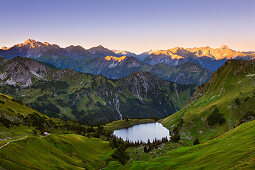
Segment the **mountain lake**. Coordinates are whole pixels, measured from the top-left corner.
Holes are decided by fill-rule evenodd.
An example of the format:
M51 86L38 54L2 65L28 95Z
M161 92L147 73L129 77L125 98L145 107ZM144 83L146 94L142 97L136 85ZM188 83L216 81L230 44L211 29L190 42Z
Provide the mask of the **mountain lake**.
M160 140L164 137L167 137L169 141L170 137L169 132L170 131L166 128L160 123L145 123L147 124L142 124L136 125L131 127L118 130L114 130L113 135L126 141L128 140L132 142L141 141L147 143L148 139L152 142L155 139Z

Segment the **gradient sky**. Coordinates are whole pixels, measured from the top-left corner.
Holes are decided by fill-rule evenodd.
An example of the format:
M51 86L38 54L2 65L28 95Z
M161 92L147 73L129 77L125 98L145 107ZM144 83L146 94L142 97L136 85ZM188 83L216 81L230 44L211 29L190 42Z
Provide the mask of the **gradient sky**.
M123 49L138 53L154 49L168 49L176 46L187 47L195 47L204 46L219 47L226 44L231 48L242 51L255 50L255 0L39 0L0 0L0 17L1 21L0 30L0 46L11 46L15 44L23 42L29 38L44 42L55 43L63 47L73 44L89 48L100 44L111 49Z

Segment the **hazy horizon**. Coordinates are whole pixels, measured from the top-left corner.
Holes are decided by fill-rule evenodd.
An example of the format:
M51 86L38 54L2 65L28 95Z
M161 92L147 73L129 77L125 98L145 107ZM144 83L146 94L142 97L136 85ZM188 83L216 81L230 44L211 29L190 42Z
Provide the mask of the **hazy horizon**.
M96 0L92 1L84 0L46 0L41 2L29 0L23 1L17 0L1 1L0 12L2 19L2 24L0 28L0 47L5 46L9 47L23 42L28 38L43 42L47 42L65 47L72 45L80 45L86 49L100 45L110 49L125 50L133 52L138 54L149 50L168 49L175 47L180 47L189 48L207 46L215 48L225 45L237 51L255 51L255 11L253 8L255 5L255 1L251 0L216 0L212 1L206 0L181 0L177 1L169 0L134 0L124 1L114 0L104 1Z

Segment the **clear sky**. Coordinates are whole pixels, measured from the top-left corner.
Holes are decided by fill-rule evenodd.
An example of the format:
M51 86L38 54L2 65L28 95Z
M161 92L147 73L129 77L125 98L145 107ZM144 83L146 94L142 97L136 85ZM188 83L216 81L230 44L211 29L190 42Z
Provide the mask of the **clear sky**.
M138 53L154 49L167 49L178 46L185 47L195 47L204 46L219 47L226 44L231 48L238 50L255 50L255 0L0 0L0 46L11 46L15 44L23 42L29 38L44 42L55 43L63 47L73 44L89 48L100 44L111 49L116 49L127 50Z

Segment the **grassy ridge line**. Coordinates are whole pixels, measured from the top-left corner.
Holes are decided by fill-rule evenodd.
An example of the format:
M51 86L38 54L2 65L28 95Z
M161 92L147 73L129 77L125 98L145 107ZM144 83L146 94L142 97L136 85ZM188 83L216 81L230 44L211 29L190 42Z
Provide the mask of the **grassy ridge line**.
M198 145L187 147L181 147L175 150L169 152L164 155L148 161L134 161L124 167L117 162L112 162L108 165L106 169L134 169L132 170L141 169L255 169L255 135L254 131L255 127L255 120L250 122L246 122L239 126L208 142Z
M68 169L99 169L105 166L107 162L112 160L111 155L113 151L109 145L109 142L105 141L95 138L89 138L82 136L74 134L70 134L60 135L51 134L50 136L44 138L36 137L29 137L25 139L10 143L8 146L1 149L0 154L1 159L0 160L1 167L11 169L55 169L59 168Z
M135 125L147 123L153 123L157 122L153 119L130 119L126 120L122 120L114 121L105 125L104 128L107 130L112 131L116 130L130 127Z

